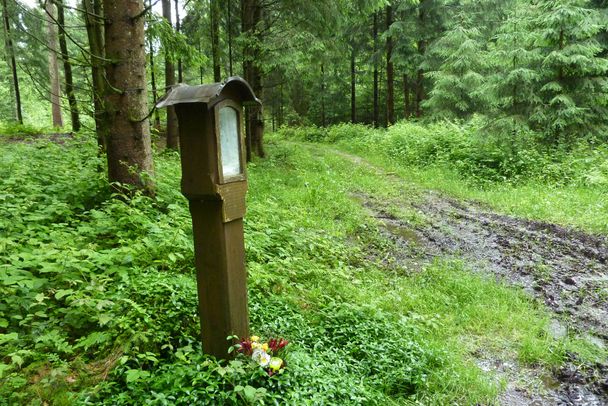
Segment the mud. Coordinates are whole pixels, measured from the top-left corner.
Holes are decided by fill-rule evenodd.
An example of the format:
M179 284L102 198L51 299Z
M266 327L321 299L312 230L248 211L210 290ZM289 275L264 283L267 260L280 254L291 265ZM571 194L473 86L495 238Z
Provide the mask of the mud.
M511 217L489 212L476 205L459 202L430 192L416 207L428 220L428 225L414 229L396 219L384 219L388 227L407 229L415 235L413 241L423 247L427 257L462 257L478 271L491 271L500 279L519 286L542 301L578 332L592 335L604 341L608 339L608 242L605 237L593 236L554 225Z
M608 238L584 233L556 225L496 214L476 203L458 201L434 192L425 192L422 198L413 203L411 197L404 197L402 201L381 201L366 195L355 196L383 226L384 232L395 244L396 248L392 254L391 263L411 268L437 258L461 258L476 272L491 273L501 282L520 287L543 303L556 314L548 332L556 338L561 338L569 334L581 337L601 348L608 348ZM608 405L608 365L584 363L571 353L562 368L549 375L539 369L527 368L507 360L498 360L487 354L476 354L480 368L494 371L508 382L506 390L498 401L505 405ZM389 205L416 209L425 221L413 224L392 216ZM401 180L358 158L355 163L366 166L382 175L390 175L398 184Z
M558 339L571 332L605 349L608 341L608 239L549 224L493 213L476 204L457 201L434 192L427 192L421 202L413 205L426 220L423 224L414 225L390 215L389 203L377 200L370 196L357 196L372 215L380 221L387 235L395 244L394 260L410 268L437 258L462 259L476 272L493 273L499 281L520 287L546 304L556 314L548 332ZM538 377L540 371L528 370L506 361L478 356L480 367L493 370L508 381L507 389L500 399L500 403L506 405L608 405L608 365L597 364L591 365L581 362L570 353L568 362L551 376ZM407 199L402 205L412 205ZM391 201L392 206L400 202Z

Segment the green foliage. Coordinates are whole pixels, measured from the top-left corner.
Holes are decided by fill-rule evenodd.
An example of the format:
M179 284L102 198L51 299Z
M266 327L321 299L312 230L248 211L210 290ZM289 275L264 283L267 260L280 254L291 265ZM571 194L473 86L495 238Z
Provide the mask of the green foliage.
M111 196L100 172L95 143L77 138L60 146L48 141L3 144L1 189L0 204L4 214L0 243L0 404L124 404L143 403L174 404L322 403L341 404L387 404L417 401L429 403L489 403L498 389L494 381L470 364L467 346L462 345L471 329L491 342L497 333L513 352L524 352L506 332L519 331L518 316L536 323L528 338L535 351L526 356L526 363L548 360L555 343L535 339L543 325L542 318L525 298L514 302L512 292L487 281L475 282L454 264L440 264L414 278L385 269L366 256L370 248L381 250L388 244L348 195L365 186L379 195L399 194L364 168L354 168L350 160L285 144L272 146L270 158L249 167L250 185L246 231L251 329L266 336L283 336L291 341L285 372L271 377L256 365L239 361L221 362L201 354L198 336L197 304L189 214L185 200L179 193L179 157L173 153L162 154L156 161L158 192L157 198ZM328 131L329 140L349 140L365 126L341 126ZM509 318L495 318L482 308L509 309ZM435 273L449 272L452 276L435 285ZM471 302L469 286L479 286L479 294ZM454 318L455 312L469 317Z
M0 275L2 330L19 332L2 349L2 356L12 360L3 370L7 380L1 397L17 403L24 393L10 391L25 387L19 370L41 374L40 387L79 373L66 366L76 353L86 366L73 368L80 370L117 352L128 354L150 351L157 353L195 338L192 321L195 317L196 299L194 292L184 288L185 277L180 269L192 259L190 239L185 232L174 228L176 218L184 218L185 209L175 210L177 206L139 196L130 201L110 197L107 185L97 169L101 164L92 143L78 139L60 146L47 140L3 146L1 169L10 176L2 178L1 198L4 215L0 223L2 263ZM59 375L52 379L43 370ZM182 250L173 252L183 242ZM157 327L169 323L168 329ZM22 163L26 154L27 166Z
M245 365L219 363L201 355L196 345L198 332L196 292L192 269L193 262L187 208L177 191L178 158L168 153L159 164L159 197L155 200L139 195L129 201L109 195L101 174L96 172L95 145L78 140L64 147L47 141L6 145L1 170L12 175L2 180L4 220L1 224L3 265L1 283L0 322L2 360L2 397L10 402L79 399L85 403L131 404L134 399L187 404L202 402L248 402L258 398L283 402L300 400L350 402L360 399L380 399L384 390L400 393L403 386L412 394L425 388L425 375L436 355L417 342L415 329L408 323L395 323L392 318L354 304L330 304L323 312L303 314L293 295L273 296L272 291L286 287L278 277L287 266L299 289L306 289L312 274L316 283L329 266L348 266L350 249L331 236L320 236L311 230L294 238L301 223L286 220L287 209L253 203L250 213L259 220L247 225L248 241L247 256L251 271L252 324L284 334L295 341L296 350L288 357L289 373L271 378ZM352 387L346 376L369 375L369 382ZM369 342L384 349L384 360L365 350ZM76 394L101 380L99 388ZM335 341L322 341L333 328ZM18 164L25 154L28 158L28 166ZM34 381L34 390L28 390L28 381Z
M347 306L335 304L327 307L314 318L311 326L293 309L285 308L285 303L276 298L260 302L256 296L253 321L262 325L266 322L255 317L257 312L274 310L271 321L287 321L286 332L292 337L294 346L286 358L287 366L283 373L271 377L258 366L241 359L227 362L218 362L202 355L190 347L178 350L178 362L164 364L147 375L140 375L141 370L118 367L114 373L125 378L103 384L100 391L87 400L94 404L130 404L135 399L154 402L164 398L174 404L227 404L250 403L255 399L269 403L320 403L325 402L351 404L366 401L377 403L387 395L400 396L413 395L427 387L426 374L436 361L433 353L415 341L417 331L408 323L391 321L382 313L356 305ZM353 386L353 381L344 377L358 377L363 380ZM290 325L290 319L297 322Z
M361 124L349 124L343 123L324 128L316 126L289 126L281 127L277 133L279 137L296 141L315 142L329 142L333 143L342 141L346 143L352 141L356 142L360 138L367 138L369 134L375 131L372 127Z
M46 132L49 129L42 128L29 124L20 124L16 122L6 122L0 121L0 137L4 136L23 137L40 135Z
M311 141L338 142L347 148L362 152L367 151L386 156L404 165L418 167L440 166L453 169L464 179L475 184L485 184L495 182L515 184L534 180L550 184L602 187L608 183L608 173L606 165L608 150L604 145L594 141L582 141L572 146L560 146L548 145L543 142L543 137L530 131L519 133L510 137L499 138L486 135L483 124L480 120L474 120L465 125L452 124L448 122L425 125L403 121L386 130L374 130L364 126L343 124L326 129L302 127L281 129L280 136L301 141Z
M526 132L529 128L529 118L542 102L539 92L541 77L541 73L538 69L542 56L540 49L536 48L534 44L539 35L533 28L534 9L523 3L518 3L498 29L495 37L496 41L488 55L491 70L482 93L488 101L489 128L495 133L512 137L514 133Z
M39 3L33 2L27 3L12 1L7 1L9 20L13 42L14 54L16 59L23 117L26 125L44 126L51 125L50 115L48 57L46 13ZM89 113L85 102L92 99L87 79L89 75L86 57L79 45L86 50L86 31L78 13L70 8L65 8L65 21L69 39L67 40L68 51L73 66L79 66L73 70L76 97L81 105L81 112ZM15 108L15 93L12 81L12 75L5 64L0 65L0 112L4 113L0 121L16 119ZM0 50L4 58L9 56L4 52L4 30L1 31ZM66 98L62 97L64 113L69 111Z
M430 52L430 58L436 58L441 61L440 66L434 71L429 72L429 77L434 81L434 86L430 93L430 97L425 103L425 107L430 108L438 117L459 118L470 116L473 112L481 110L481 101L478 92L482 87L484 80L483 75L487 58L484 57L480 31L475 28L471 28L463 21L445 33L443 37L436 41ZM466 20L462 15L460 20Z
M607 81L608 61L605 57L605 46L597 38L605 28L605 22L600 11L589 7L588 2L580 0L558 1L549 0L530 3L522 2L506 2L494 17L500 24L489 23L492 13L480 16L472 11L483 7L483 2L478 5L463 4L456 7L456 12L447 19L449 28L433 41L419 66L430 71L428 75L432 80L432 87L428 93L430 97L425 103L433 118L469 118L476 113L489 117L488 128L501 136L521 136L525 139L527 130L532 129L555 143L573 142L582 137L595 136L605 139L608 113L607 106Z
M165 59L171 63L175 63L179 60L187 64L197 66L207 63L207 58L193 44L189 42L185 34L176 32L172 26L166 19L156 14L150 14L147 27L146 34L155 40L159 40L162 45L162 53Z
M605 136L608 122L608 81L605 76L608 71L608 60L597 55L603 50L596 37L607 25L598 11L587 7L587 2L580 0L554 1L539 1L538 6L540 12L535 22L541 36L537 44L543 49L542 71L543 81L540 91L544 99L544 106L530 118L548 135L555 139L575 139L582 133Z
M465 125L444 122L427 125L402 121L386 130L378 130L359 125L332 126L320 132L317 128L310 130L311 138L306 127L281 129L278 136L296 140L319 139L325 142L336 142L340 147L392 166L406 178L427 188L440 189L462 198L481 200L500 210L527 217L578 226L592 231L601 232L608 230L608 197L606 193L608 181L608 150L605 144L592 138L568 145L546 144L544 136L528 130L504 134L500 137L488 135L486 120L473 120Z

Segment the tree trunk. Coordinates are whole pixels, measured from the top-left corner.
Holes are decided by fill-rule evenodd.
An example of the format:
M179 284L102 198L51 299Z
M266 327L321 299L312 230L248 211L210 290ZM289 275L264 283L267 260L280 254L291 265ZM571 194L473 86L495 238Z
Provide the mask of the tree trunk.
M417 72L416 82L415 95L415 113L416 117L422 117L422 109L421 104L424 99L424 69L419 68Z
M14 93L15 113L16 120L22 125L23 123L19 82L16 63L10 29L10 24L8 12L7 2L6 0L2 0L4 26L5 42L7 57L12 76L12 89Z
M106 89L106 85L104 73L105 48L103 35L103 27L101 22L102 10L101 0L83 0L83 18L85 22L89 46L93 90L94 116L98 145L100 152L105 151L107 142L106 138L108 133L107 120L105 113L104 100Z
M424 90L424 70L420 67L417 72L416 82L415 87L415 113L416 117L422 117L422 109L421 104L425 97ZM423 57L425 55L426 47L426 40L422 39L417 42L419 56ZM424 9L420 8L419 11L419 18L420 26L424 29L425 21L425 14Z
M202 85L204 78L204 65L201 63L199 66L199 74L200 82ZM202 52L202 47L200 42L199 40L198 47L198 51L200 55Z
M265 156L265 152L263 146L264 126L265 128L264 117L264 111L263 106L259 106L256 110L256 120L254 124L254 137L253 142L254 151L256 155L263 158Z
M280 127L282 126L284 122L283 115L284 108L283 91L283 84L280 85L279 96L279 109L278 126Z
M158 98L158 94L156 80L156 73L154 57L154 50L152 38L151 36L148 36L149 57L150 61L150 66L151 86L153 99L156 104ZM161 127L160 114L157 108L154 111L154 127L156 131L160 131ZM148 7L151 9L153 5L152 0L148 0Z
M322 128L326 126L325 102L325 75L324 66L325 65L321 64L321 85L320 89L321 111L321 122Z
M181 25L179 13L179 4L178 0L174 0L175 10L176 22L175 26L176 32L179 33L181 32ZM183 72L182 59L178 58L177 62L178 80L177 78L178 83L183 83Z
M220 7L219 0L210 0L211 14L211 36L212 54L212 58L214 77L214 82L221 82L221 65L220 56L219 41L220 19Z
M563 26L560 30L558 44L558 48L559 50L563 50L564 46L564 30ZM559 66L557 74L558 80L559 82L563 81L564 74L563 71L563 63Z
M109 130L107 150L109 181L133 186L149 194L154 194L154 185L151 178L154 174L150 136L147 116L147 85L145 70L146 60L145 51L144 20L142 15L144 8L143 0L104 0L105 26L105 46L107 58L113 62L106 64L106 75L108 83L108 90L105 96L105 104Z
M356 60L355 49L354 45L351 45L350 71L351 77L351 122L354 123L356 122Z
M246 34L247 39L243 51L243 68L245 79L252 87L256 95L259 99L263 99L263 91L261 71L257 63L259 52L260 34L257 28L258 23L262 20L262 9L259 0L241 0L242 16L242 32ZM264 123L260 108L255 106L247 107L246 122L246 134L247 160L250 161L254 152L261 157L265 155L263 147L263 135Z
M65 90L68 100L70 110L72 129L73 132L78 132L80 129L80 123L79 112L73 84L72 69L67 46L65 27L65 20L63 0L56 0L58 15L57 21L59 26L59 44L62 56L64 72Z
M271 120L272 128L272 132L275 132L276 130L276 104L277 104L276 100L273 99L271 114Z
M244 78L251 85L253 70L253 59L254 49L252 43L253 31L255 27L253 23L254 17L255 0L241 0L241 17L242 33L246 36L243 48L243 70ZM249 163L252 159L252 127L251 108L246 107L245 120L246 159Z
M149 37L148 41L150 64L150 68L151 84L153 99L155 103L158 99L158 95L156 81L156 77L154 57L154 51L152 39L153 38ZM159 109L155 109L154 114L154 126L157 131L161 129L160 114L158 110ZM153 0L149 0L150 8Z
M411 114L410 99L410 90L408 80L408 76L407 74L403 74L403 84L404 106L404 117L405 119L409 118L410 114Z
M379 79L377 55L378 49L378 13L374 13L373 20L373 123L374 127L378 127L379 123Z
M232 4L231 0L227 0L227 24L226 29L228 38L228 42L229 70L229 76L232 77L233 75L233 55L232 32Z
M387 122L389 126L395 123L394 109L394 69L392 61L392 57L393 45L392 36L387 36L386 51L386 60L387 64L386 68L387 80ZM392 7L389 5L386 10L386 22L387 30L390 30L393 18Z
M60 83L57 54L58 52L57 40L58 36L57 29L55 22L57 19L57 15L55 5L50 2L46 2L45 7L47 15L47 43L49 50L48 58L49 66L50 90L50 96L52 112L52 121L54 127L62 127L63 125L60 96L61 94Z
M178 149L179 145L178 123L174 105L166 108L167 114L166 143L166 147L170 149ZM168 91L171 86L175 85L175 67L166 51L165 54L165 90ZM169 25L172 25L171 10L171 0L162 0L162 8L163 16L167 21Z

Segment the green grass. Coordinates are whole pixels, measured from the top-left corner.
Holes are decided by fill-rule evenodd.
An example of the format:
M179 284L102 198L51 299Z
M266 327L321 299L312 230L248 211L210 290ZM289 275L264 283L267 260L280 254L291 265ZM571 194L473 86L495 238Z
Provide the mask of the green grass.
M608 190L603 188L593 188L575 185L554 185L533 181L515 185L511 184L489 184L482 187L467 182L459 175L447 167L415 168L406 168L382 158L371 159L378 164L390 167L403 178L424 188L438 190L456 198L481 202L496 211L521 217L568 226L593 233L608 234Z
M156 157L158 196L154 200L140 195L129 201L110 197L92 139L78 138L62 146L42 141L1 145L0 207L4 214L0 227L0 404L128 404L149 402L155 404L247 403L255 401L236 389L238 385L256 387L255 396L270 404L401 404L414 401L426 404L490 404L501 390L501 383L476 366L474 354L508 358L549 369L559 364L573 340L554 340L547 335L548 311L518 291L467 271L465 263L440 261L420 270L387 265L375 260L392 247L353 196L363 192L388 201L406 193L416 200L421 188L414 185L407 191L386 177L323 148L270 140L268 147L269 157L249 166L250 188L245 229L251 328L256 334L285 336L291 341L286 373L269 379L250 363L220 363L200 353L190 220L185 199L179 193L179 156L165 152ZM393 207L404 217L420 222L414 210Z
M398 173L400 177L422 188L438 190L457 198L478 201L500 212L576 228L595 233L608 234L608 148L606 144L590 138L582 138L575 143L564 145L547 144L537 133L519 133L510 137L495 137L485 132L479 122L473 120L461 125L446 122L426 125L414 122L401 122L387 129L374 129L361 125L342 124L325 129L315 127L283 128L274 136L293 140L331 143L342 150L357 154L375 165L388 171Z
M6 122L0 121L0 140L4 137L24 138L37 135L42 134L49 131L49 129L42 128L35 126L27 124L20 124L16 122Z

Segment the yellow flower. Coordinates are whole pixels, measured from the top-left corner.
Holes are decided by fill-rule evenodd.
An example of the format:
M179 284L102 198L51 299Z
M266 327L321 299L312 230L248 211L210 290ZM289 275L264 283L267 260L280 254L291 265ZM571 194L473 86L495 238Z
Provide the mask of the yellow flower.
M258 342L260 338L261 337L257 336L254 335L250 337L250 340L253 342Z
M283 365L283 361L281 358L277 357L272 357L270 360L268 365L270 369L274 370L275 371L279 371L282 365Z
M265 344L262 344L261 348L266 352L268 351L269 347L267 343L263 343Z
M262 349L263 347L260 343L256 342L252 342L251 347L252 345L252 349Z

